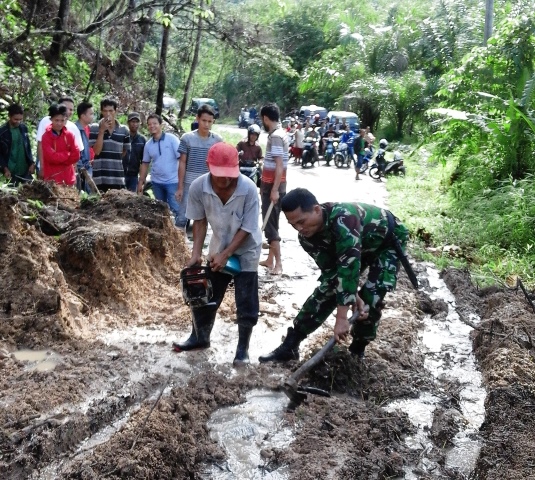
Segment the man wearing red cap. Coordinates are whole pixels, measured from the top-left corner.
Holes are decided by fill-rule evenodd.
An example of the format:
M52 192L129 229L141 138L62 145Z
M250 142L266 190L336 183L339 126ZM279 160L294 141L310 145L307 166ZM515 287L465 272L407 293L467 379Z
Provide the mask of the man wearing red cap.
M239 172L238 151L231 145L221 142L213 145L208 151L207 160L209 172L194 180L190 186L186 217L193 221L193 245L191 257L187 263L188 267L201 264L203 246L209 224L213 232L209 247L208 258L212 273L213 298L211 304L193 309L192 330L191 335L184 343L173 342L174 350L180 352L210 347L210 335L214 324L217 311L230 281L234 279L239 339L233 365L249 363L248 349L251 333L258 320L259 305L258 292L258 262L260 257L262 238L258 220L259 208L257 188L254 182ZM223 271L231 256L239 260L240 271L233 276Z

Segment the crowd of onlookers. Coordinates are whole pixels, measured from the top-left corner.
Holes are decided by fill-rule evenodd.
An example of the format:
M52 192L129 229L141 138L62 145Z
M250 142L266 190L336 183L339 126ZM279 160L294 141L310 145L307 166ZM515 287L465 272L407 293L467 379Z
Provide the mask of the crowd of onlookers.
M354 164L357 181L359 178L359 173L366 154L366 149L373 149L373 145L375 141L375 137L371 132L369 127L365 128L360 128L356 133L352 128L345 120L336 118L331 123L326 119L321 119L317 115L301 120L289 119L286 129L292 140L291 152L295 160L296 165L300 163L305 145L305 141L312 143L312 154L319 158L319 156L324 155L328 140L331 139L337 139L342 143L347 144L348 153ZM330 166L330 158L326 158L325 166Z
M152 191L156 199L167 202L174 216L176 225L184 229L187 222L185 211L189 186L196 178L207 171L206 156L209 149L213 144L222 141L222 137L210 131L215 119L215 111L208 105L202 105L197 112L195 130L183 135L181 139L169 132L164 132L162 118L155 113L147 116L148 139L140 133L141 114L131 111L127 116L127 125L120 124L117 117L118 104L114 99L106 98L100 102L100 121L94 122L95 112L92 103L84 101L76 106L77 121L70 121L76 107L72 97L63 97L49 107L49 114L40 121L37 130L37 154L35 160L27 127L24 123L24 108L18 104L12 104L7 108L8 120L0 129L0 172L11 185L16 186L33 180L34 176L43 180L76 187L88 193L104 192L114 189L125 189L142 194L150 170Z

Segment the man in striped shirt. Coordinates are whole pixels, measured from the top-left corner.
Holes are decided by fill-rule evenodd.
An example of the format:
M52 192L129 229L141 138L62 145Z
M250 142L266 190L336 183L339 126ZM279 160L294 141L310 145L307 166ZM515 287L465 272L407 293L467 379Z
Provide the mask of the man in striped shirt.
M190 185L195 179L208 172L208 167L206 162L208 151L212 145L222 141L220 136L210 131L215 119L215 112L211 106L204 104L198 109L196 119L198 123L198 129L188 133L184 134L180 140L180 145L179 150L180 156L178 172L179 180L178 188L175 197L180 204L176 226L185 230L187 222L186 210Z
M286 192L286 174L288 159L289 144L286 131L282 129L279 123L280 117L280 111L277 105L273 103L262 107L260 114L264 128L268 132L268 136L261 183L262 216L264 220L272 203L273 207L266 224L265 231L266 238L269 245L269 253L267 259L261 262L260 265L267 267L271 274L280 275L282 272L282 266L280 249L279 222L281 207L281 202Z
M123 159L130 148L130 136L128 128L120 123L116 120L117 108L118 104L114 99L105 98L100 103L101 114L102 118L99 123L91 125L90 130L89 145L94 148L95 158L93 164L93 180L101 192L105 192L111 189L121 189L125 188L125 177L123 163Z

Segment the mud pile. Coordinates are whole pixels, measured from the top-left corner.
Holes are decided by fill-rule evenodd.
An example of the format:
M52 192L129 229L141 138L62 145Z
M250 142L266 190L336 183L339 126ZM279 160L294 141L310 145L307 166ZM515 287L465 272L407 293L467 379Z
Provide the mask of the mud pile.
M3 288L0 333L7 343L32 347L56 340L84 334L95 324L111 327L114 322L127 322L130 315L137 315L151 321L151 313L156 305L159 311L175 311L179 317L182 310L187 317L177 285L180 270L186 261L187 251L182 234L173 226L166 206L147 197L140 197L124 191L109 192L100 199L88 200L79 205L77 193L73 189L39 182L22 187L18 195L8 191L0 195L0 281Z
M475 478L516 480L533 478L535 467L532 453L535 442L535 432L533 428L533 410L535 403L535 347L533 337L535 333L535 314L520 288L494 287L480 290L472 284L468 273L452 269L445 272L444 279L456 297L457 304L466 312L466 321L470 313L479 315L480 321L472 333L473 344L488 394L485 403L486 416L481 431L485 441L477 463Z

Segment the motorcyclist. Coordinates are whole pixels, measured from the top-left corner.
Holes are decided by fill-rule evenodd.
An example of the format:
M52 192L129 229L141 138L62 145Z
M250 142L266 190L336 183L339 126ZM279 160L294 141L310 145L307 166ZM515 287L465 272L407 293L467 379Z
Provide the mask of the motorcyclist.
M250 115L247 106L245 106L241 109L240 114L238 119L239 127L240 128L244 128L245 126L246 128L249 123Z
M335 132L334 128L331 124L328 129L325 133L322 138L321 145L321 152L325 155L328 139L334 138L338 138L338 134ZM325 166L330 166L330 159L327 159Z
M245 138L237 144L237 149L239 153L239 160L240 166L253 166L256 162L261 160L263 157L262 149L259 144L258 141L260 134L260 127L254 123L253 125L249 126L247 132L247 138ZM251 162L255 162L252 165Z
M314 159L314 162L319 160L319 156L317 148L317 143L320 137L319 136L318 132L316 130L316 125L312 124L310 128L312 128L306 133L305 138L305 142L312 142L312 148L311 148Z
M354 159L354 153L353 144L355 137L355 133L351 130L349 125L346 125L345 131L342 134L340 138L340 142L343 143L347 144L349 158L353 161Z
M379 149L377 153L378 157L380 155L384 156L385 153L388 146L388 142L386 139L382 138L379 142Z
M375 158L375 161L380 168L384 168L386 164L385 154L388 146L388 142L386 139L382 138L379 142L379 148L377 152L377 154Z

